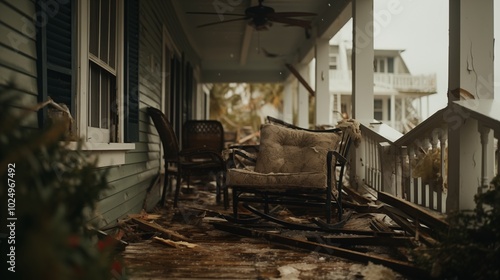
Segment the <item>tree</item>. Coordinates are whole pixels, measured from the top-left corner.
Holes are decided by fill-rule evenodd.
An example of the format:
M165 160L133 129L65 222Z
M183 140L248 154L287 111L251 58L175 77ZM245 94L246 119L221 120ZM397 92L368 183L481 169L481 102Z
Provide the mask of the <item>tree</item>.
M222 84L214 84L210 92L210 118L220 120L223 124L226 130L231 131L238 131L245 127L249 127L253 131L258 131L265 117L263 114L263 108L269 107L275 109L275 111L280 112L282 107L282 97L283 85L270 83L252 84L220 83Z

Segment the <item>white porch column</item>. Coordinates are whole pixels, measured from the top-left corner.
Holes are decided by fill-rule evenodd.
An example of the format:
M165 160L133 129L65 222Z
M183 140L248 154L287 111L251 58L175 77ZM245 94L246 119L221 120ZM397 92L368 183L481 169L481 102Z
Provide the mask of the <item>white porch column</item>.
M315 80L315 125L321 125L330 124L331 117L333 108L330 105L329 80L329 40L321 38L316 40L315 51L315 59L316 63Z
M304 128L308 128L309 124L309 93L305 87L298 82L298 103L297 110L298 108L297 117L298 115L297 125ZM309 75L309 68L308 64L300 64L296 66L299 73L308 83Z
M448 186L447 211L463 209L471 209L475 207L474 196L478 191L482 181L481 172L481 143L478 131L480 124L457 106L453 106L452 101L460 100L460 92L469 92L474 98L468 100L473 104L479 99L493 99L493 48L494 44L493 21L493 0L476 1L472 0L449 0L449 7L449 32L450 36L449 51L449 71L448 92L449 105L447 115L449 140L448 155ZM493 153L492 136L490 132L487 150Z
M395 111L396 103L396 99L394 94L391 94L390 99L390 109L389 107L390 113L390 123L392 128L396 128L396 109Z
M283 119L284 121L289 123L293 123L293 89L292 87L294 83L291 81L287 80L284 85L283 94Z
M374 112L374 103L373 86L374 82L373 71L374 47L373 28L373 0L353 0L352 4L353 24L353 37L352 88L353 118L362 121L373 122ZM366 164L366 158L362 158L364 154L363 148L363 144L352 153L351 162L352 174L356 174L354 180L359 184L364 184L365 180L365 175L363 165Z
M360 120L365 120L372 121L374 116L374 103L373 86L374 82L373 71L374 49L373 26L373 0L353 0L353 45L352 80L353 84L352 87L353 91L352 95L353 103L353 117Z

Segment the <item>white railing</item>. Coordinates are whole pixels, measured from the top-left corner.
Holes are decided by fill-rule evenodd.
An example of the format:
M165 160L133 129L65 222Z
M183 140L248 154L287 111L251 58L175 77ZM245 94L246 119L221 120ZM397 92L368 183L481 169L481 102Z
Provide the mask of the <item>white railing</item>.
M397 74L385 73L374 73L374 85L388 89L393 89L404 92L436 92L436 74L428 75ZM349 84L352 79L351 71L330 70L329 74L332 85L343 84Z
M374 73L374 84L388 89L395 89L399 91L408 92L436 92L436 75L422 75L400 74L378 73Z
M400 132L395 130L388 125L378 122L365 123L361 123L362 142L360 147L363 152L362 160L364 177L364 183L368 186L378 191L389 192L395 194L399 193L396 185L397 179L394 172L386 172L389 170L395 170L396 166L394 165L397 161L395 154L390 152L391 147L385 143L392 143L402 136ZM384 165L389 163L392 167L390 168L384 167Z
M459 176L452 182L460 182L459 178L465 174L448 174L448 131L468 117L477 123L474 130L462 132L462 134L471 135L472 142L461 141L459 150L465 154L475 154L474 159L466 158L460 160L474 160L481 168L478 176L471 173L465 176L475 176L481 180L480 185L477 190L479 192L488 185L492 178L489 174L500 174L500 168L498 157L498 140L500 136L500 101L484 100L475 102L462 101L456 102L437 112L405 135L398 135L396 131L384 124L368 123L361 123L361 129L363 137L360 152L360 158L363 164L362 178L366 185L378 191L384 191L430 209L445 213L447 204L449 176ZM494 138L494 156L491 151L492 145L490 138ZM487 137L492 129L493 137ZM460 195L464 195L460 189Z

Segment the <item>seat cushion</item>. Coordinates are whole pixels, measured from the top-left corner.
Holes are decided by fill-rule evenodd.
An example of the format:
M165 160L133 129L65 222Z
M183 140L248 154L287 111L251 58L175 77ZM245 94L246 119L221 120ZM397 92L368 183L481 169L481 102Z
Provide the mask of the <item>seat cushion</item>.
M310 172L318 172L326 175L326 152L335 150L340 138L338 134L330 132L313 132L293 129L271 124L264 124L261 128L261 137L259 150L255 168L255 172L266 174L271 173L287 173Z
M312 189L326 189L326 174L323 172L311 172L289 173L259 173L254 171L243 169L229 169L226 174L226 183L228 186L251 187L254 189L260 189L270 191L275 190L291 190L295 188L303 189L305 187Z

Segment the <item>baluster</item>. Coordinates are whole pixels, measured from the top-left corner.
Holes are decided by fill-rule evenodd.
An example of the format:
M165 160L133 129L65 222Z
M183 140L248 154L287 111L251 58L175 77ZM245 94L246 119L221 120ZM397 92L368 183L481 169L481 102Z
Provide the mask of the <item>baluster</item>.
M414 144L410 144L407 148L409 163L409 182L410 180L409 188L408 197L407 199L411 202L415 202L415 182L413 176L414 169L413 167L415 163L414 150Z
M441 154L440 158L441 164L441 171L442 183L440 191L438 192L437 203L437 210L443 213L445 212L444 205L445 207L444 195L447 191L447 183L448 171L447 164L448 158L447 141L448 137L447 128L442 128L440 133L439 138L441 149Z
M500 175L500 148L499 150L500 142L499 144L500 138L500 130L495 130L494 132L494 136L497 140L497 146L495 152L495 160L497 169L496 171L496 175Z
M406 200L407 200L408 195L409 181L407 181L407 176L409 171L410 170L406 168L406 164L408 157L407 147L403 146L398 150L398 154L397 157L399 161L397 167L395 176L396 188L397 195L401 197Z
M431 177L432 179L429 183L429 191L428 189L429 196L428 201L429 199L429 208L436 210L437 208L437 203L436 199L439 186L437 186L438 178L439 174L435 174L433 173ZM431 169L434 172L434 155L440 154L439 139L440 130L441 129L437 128L432 131L430 141L431 145L432 159L433 157Z
M376 176L375 181L376 189L379 191L383 190L382 189L381 178L380 159L380 152L378 148L378 142L377 140L376 142L374 138L374 152L375 157L374 158L375 174Z
M487 127L481 124L479 124L479 130L481 142L482 158L481 172L482 184L481 183L480 194L482 191L482 189L488 187L489 183L489 179L487 174L488 166L488 140L489 136L490 128Z
M364 163L364 168L365 170L364 175L365 183L366 185L370 185L369 182L369 153L369 137L366 137L363 142L364 148L364 159L363 157Z
M425 207L431 208L430 196L432 180L428 180L433 177L432 170L432 160L431 163L431 167L427 166L425 167L427 171L430 171L430 174L427 174L427 182L423 182L422 185L421 193L422 199L422 205L427 206ZM423 140L424 147L424 151L427 153L426 155L431 157L432 159L432 154L428 154L433 152L434 151L430 149L431 147L431 138L426 136Z

